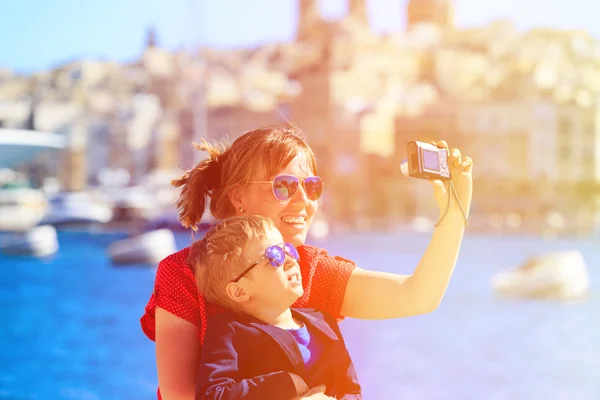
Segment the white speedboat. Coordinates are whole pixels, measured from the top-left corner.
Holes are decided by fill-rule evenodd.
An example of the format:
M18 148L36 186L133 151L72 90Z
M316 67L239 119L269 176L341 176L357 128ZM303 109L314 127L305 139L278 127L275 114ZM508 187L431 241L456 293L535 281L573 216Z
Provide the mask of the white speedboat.
M4 187L0 189L0 231L25 231L37 225L42 220L48 209L48 202L43 192L39 190L26 187Z
M55 254L59 248L59 244L56 231L54 227L47 225L35 227L25 232L9 232L0 234L0 250L3 254L13 256L22 256L45 257Z
M554 252L531 258L520 266L504 271L499 272L491 278L491 285L493 290L500 295L513 297L569 299L582 297L587 293L590 283L587 267L582 254L576 250L571 251Z
M113 222L127 222L139 220L146 220L151 218L159 212L159 208L157 202L156 193L152 193L138 186L126 187L108 190L107 195L110 199L113 205Z
M89 193L85 192L63 192L49 197L50 210L40 223L57 226L73 226L103 224L107 223L112 219L113 213L111 206L103 202Z
M174 207L170 207L154 217L148 218L143 225L143 230L153 230L166 228L167 229L178 232L183 231L187 232L190 229L182 227L179 217L178 212ZM207 209L203 215L201 221L197 225L198 230L203 231L207 230L218 222L212 215L208 209Z
M25 231L38 224L47 211L48 205L44 193L40 190L30 188L23 176L15 171L17 167L33 161L43 152L55 152L65 148L68 139L63 135L32 130L0 129L0 168L2 172L0 178L0 231Z
M144 233L140 235L125 239L112 243L108 248L107 252L111 260L114 264L141 264L156 265L163 259L169 255L177 251L177 249L173 232L167 229L160 229Z
M67 139L65 135L47 132L32 130L10 129L0 128L0 154L3 154L0 158L0 168L9 168L14 169L18 166L34 160L43 152L55 152L65 148L67 143Z

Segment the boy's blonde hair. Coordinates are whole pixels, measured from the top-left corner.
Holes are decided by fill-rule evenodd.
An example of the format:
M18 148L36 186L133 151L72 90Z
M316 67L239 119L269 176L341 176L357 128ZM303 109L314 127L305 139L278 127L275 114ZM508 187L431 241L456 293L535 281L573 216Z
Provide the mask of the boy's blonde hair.
M230 309L236 309L237 304L228 297L225 286L247 267L246 263L251 261L242 256L251 241L263 238L268 230L275 227L270 219L260 216L237 216L228 218L211 228L202 239L197 241L191 246L188 263L194 267L197 287L206 300Z

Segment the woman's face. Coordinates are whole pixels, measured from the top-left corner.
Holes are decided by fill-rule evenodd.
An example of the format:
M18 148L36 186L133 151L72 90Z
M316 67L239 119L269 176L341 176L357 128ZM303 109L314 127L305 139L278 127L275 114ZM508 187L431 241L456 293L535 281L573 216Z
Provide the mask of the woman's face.
M281 201L274 197L271 183L250 183L240 191L239 199L245 214L254 215L260 215L270 218L283 236L284 241L289 242L297 246L304 244L309 229L313 218L318 208L318 202L307 198L303 185L299 185L298 189L289 200ZM307 157L302 151L282 170L277 175L293 175L299 178L304 178L314 175ZM265 172L258 172L251 180L270 181L275 177L265 176Z

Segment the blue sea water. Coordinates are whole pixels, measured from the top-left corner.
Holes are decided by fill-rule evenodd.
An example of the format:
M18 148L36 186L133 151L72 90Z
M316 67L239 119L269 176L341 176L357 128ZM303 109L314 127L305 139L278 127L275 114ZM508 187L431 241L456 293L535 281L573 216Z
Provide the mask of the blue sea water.
M499 237L468 235L465 239L456 271L443 303L435 313L401 320L377 321L344 320L342 329L363 386L365 399L600 399L600 244L589 240L568 240L550 241L528 237ZM156 399L156 375L153 343L140 332L139 317L152 290L154 270L146 266L113 267L105 256L106 245L120 236L67 232L59 232L60 252L46 260L0 256L0 399ZM527 256L548 250L573 248L582 250L591 273L592 289L589 298L576 302L507 300L494 297L489 288L489 278L494 272L521 262ZM362 268L411 273L428 242L428 236L401 234L393 235L355 234L331 237L319 244L333 253L354 259ZM177 238L180 248L190 243L189 236L183 234Z

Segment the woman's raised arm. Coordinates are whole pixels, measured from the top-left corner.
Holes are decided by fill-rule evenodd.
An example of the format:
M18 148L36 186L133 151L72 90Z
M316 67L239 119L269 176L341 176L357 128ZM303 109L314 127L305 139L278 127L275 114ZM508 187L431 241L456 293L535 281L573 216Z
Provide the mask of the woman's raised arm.
M350 318L371 319L388 319L399 318L422 314L434 311L441 302L453 272L459 251L464 229L464 220L459 220L445 224L435 229L431 240L413 275L402 275L368 270L357 268L351 274L346 290L341 314Z
M468 157L462 157L459 149L453 149L450 153L450 167L455 193L460 199L460 205L453 196L448 211L448 196L451 192L451 188L440 181L432 181L434 192L443 220L434 230L430 243L412 275L400 275L356 268L351 274L346 290L341 312L343 316L365 319L388 319L412 316L434 311L439 305L449 284L457 261L472 198L472 160ZM436 146L447 149L447 144L441 140Z

